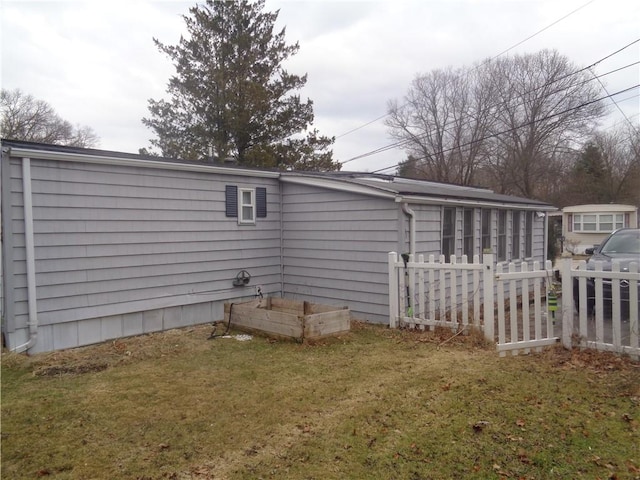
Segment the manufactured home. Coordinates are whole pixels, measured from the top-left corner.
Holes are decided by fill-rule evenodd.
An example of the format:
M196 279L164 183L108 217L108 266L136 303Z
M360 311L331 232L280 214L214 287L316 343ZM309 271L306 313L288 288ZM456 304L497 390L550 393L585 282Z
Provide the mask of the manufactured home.
M2 256L2 330L4 345L14 351L42 352L79 346L132 335L209 322L223 318L224 303L252 299L256 294L347 307L356 319L384 324L389 319L388 256L390 251L430 255L478 255L490 248L498 262L546 259L547 214L555 209L544 202L497 194L490 190L399 178L395 176L345 172L321 173L267 171L122 153L3 140L1 168Z
M564 249L574 254L584 254L586 249L595 247L599 244L613 231L622 228L638 228L638 210L636 206L620 204L589 204L585 205L568 206L562 209L562 232L564 244Z

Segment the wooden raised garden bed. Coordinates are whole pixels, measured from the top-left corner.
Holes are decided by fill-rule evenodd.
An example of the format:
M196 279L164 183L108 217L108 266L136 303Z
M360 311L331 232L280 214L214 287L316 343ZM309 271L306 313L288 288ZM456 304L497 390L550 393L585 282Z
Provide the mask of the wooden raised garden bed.
M350 329L350 310L346 307L342 308L319 304L270 297L241 303L225 303L224 309L225 315L225 322L229 322L229 315L231 311L231 326L241 330L281 338L294 339L300 341L317 339L347 333Z

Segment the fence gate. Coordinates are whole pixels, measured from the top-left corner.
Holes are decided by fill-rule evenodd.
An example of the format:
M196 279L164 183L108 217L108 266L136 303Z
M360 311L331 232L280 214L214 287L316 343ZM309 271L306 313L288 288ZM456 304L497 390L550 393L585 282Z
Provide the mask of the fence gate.
M546 262L543 270L537 261L530 266L525 262L494 266L493 254L483 254L482 263L477 255L471 264L464 255L459 260L453 255L447 264L444 256L430 256L426 262L421 254L416 260L413 255L399 255L395 252L389 252L389 285L390 327L431 328L437 326L449 327L454 331L474 327L483 330L485 338L497 343L497 349L503 356L510 350L514 355L521 351L527 352L532 348L538 348L556 343L559 339L554 332L554 313L547 304L553 274L551 262Z

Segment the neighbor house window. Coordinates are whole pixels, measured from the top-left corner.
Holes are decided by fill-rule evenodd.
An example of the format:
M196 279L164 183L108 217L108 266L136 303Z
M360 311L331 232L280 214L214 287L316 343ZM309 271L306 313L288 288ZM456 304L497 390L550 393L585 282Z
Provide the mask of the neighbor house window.
M572 220L572 230L576 232L592 232L609 233L625 226L625 215L621 213L601 213L597 214L574 214Z
M521 215L521 211L513 211L512 214L512 253L511 258L514 259L520 258L520 245Z
M491 240L491 209L482 209L481 214L481 242L482 252L488 251L492 249Z
M507 210L498 210L498 215L497 250L498 261L505 261L507 257L507 216Z
M254 225L256 222L256 218L265 218L267 215L267 195L265 187L249 188L239 188L234 185L227 185L225 188L225 199L226 203L225 210L226 217L233 217L238 219L238 224L249 225Z
M442 223L442 253L448 262L451 255L455 254L455 220L456 212L455 208L444 207L442 215L443 220Z
M468 261L472 261L474 253L474 210L470 208L465 208L463 211L463 254L467 256Z
M529 211L525 213L525 257L529 258L533 256L533 219L534 211Z

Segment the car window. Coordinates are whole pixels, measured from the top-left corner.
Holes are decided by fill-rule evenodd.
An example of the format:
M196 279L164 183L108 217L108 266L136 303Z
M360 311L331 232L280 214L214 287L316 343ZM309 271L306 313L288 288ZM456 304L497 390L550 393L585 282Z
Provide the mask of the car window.
M640 254L640 234L633 232L628 234L613 235L609 239L601 248L601 253L633 254Z

